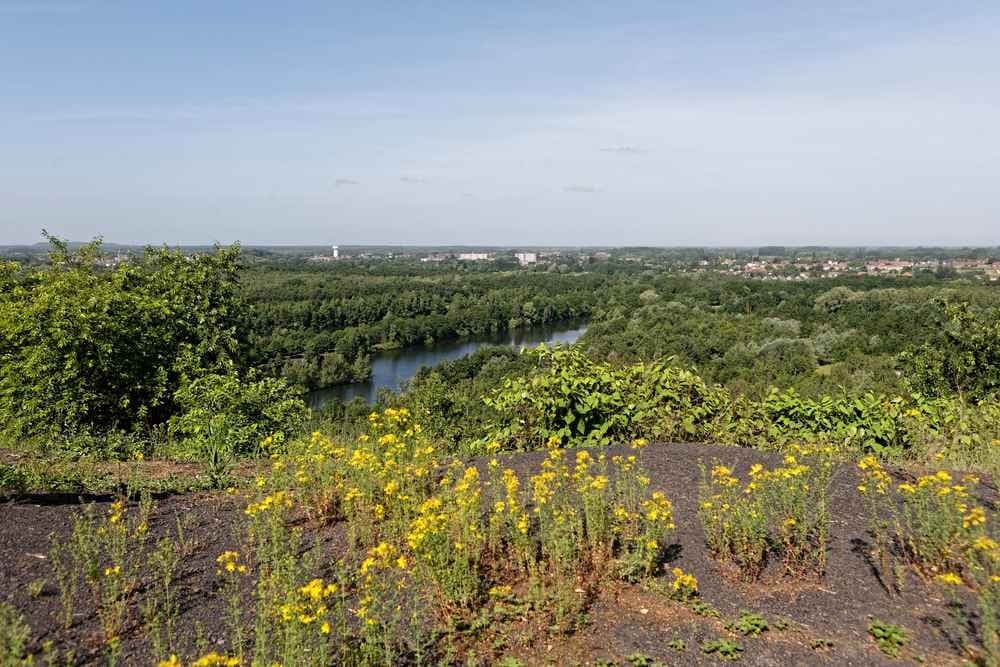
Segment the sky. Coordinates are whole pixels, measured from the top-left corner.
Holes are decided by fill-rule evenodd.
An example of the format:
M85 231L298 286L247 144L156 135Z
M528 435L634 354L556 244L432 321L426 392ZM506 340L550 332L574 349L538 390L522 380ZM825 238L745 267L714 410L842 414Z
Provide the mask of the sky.
M0 244L37 243L43 228L63 238L131 243L582 245L999 245L1000 237L1000 2L851 1L546 2L342 2L0 0Z

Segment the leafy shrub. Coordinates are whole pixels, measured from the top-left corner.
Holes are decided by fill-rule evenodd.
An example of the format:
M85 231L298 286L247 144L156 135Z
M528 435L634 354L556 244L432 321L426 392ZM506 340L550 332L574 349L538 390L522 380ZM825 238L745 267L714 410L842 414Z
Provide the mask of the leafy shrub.
M174 251L149 248L138 258L107 269L101 265L100 243L95 241L72 253L64 242L51 238L50 265L40 269L9 263L0 266L0 425L11 440L76 432L143 429L165 421L175 411L174 396L184 377L194 378L231 367L237 351L235 328L240 309L236 279L239 248L225 249L191 258Z
M186 383L178 391L175 397L181 411L171 419L169 424L171 435L181 439L188 452L212 463L223 464L228 458L259 454L262 441L270 437L273 444L279 444L301 427L307 411L305 404L295 395L283 379L261 378L251 375L242 380L234 374L209 374Z
M938 300L942 321L937 339L909 349L900 356L906 368L907 383L916 391L929 396L946 396L957 393L975 399L987 398L1000 390L1000 308L976 313L967 303L949 303Z
M524 374L508 378L484 400L495 414L490 437L481 442L498 442L506 449L536 449L553 437L562 445L595 445L629 441L639 437L672 441L732 443L747 446L773 447L803 442L832 443L843 449L889 457L930 454L993 471L1000 470L1000 403L987 400L972 404L956 397L931 399L868 393L856 396L806 398L791 390L773 390L758 401L734 395L722 387L710 385L693 373L662 362L619 365L594 361L575 348L550 350L540 348L526 356L535 362Z
M576 348L549 350L542 346L531 353L537 361L538 368L526 376L506 379L501 387L485 400L497 411L501 422L492 439L516 449L529 449L553 439L560 444L606 445L615 442L626 442L638 437L673 439L688 441L704 438L711 430L711 423L723 407L724 391L710 386L692 372L670 366L667 362L618 366L593 361Z

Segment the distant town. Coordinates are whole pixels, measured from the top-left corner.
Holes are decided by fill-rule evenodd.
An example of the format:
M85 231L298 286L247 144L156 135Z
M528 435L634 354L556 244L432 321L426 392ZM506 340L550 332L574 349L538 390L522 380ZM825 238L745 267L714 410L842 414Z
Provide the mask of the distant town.
M262 246L244 245L244 256L249 262L298 261L319 264L346 262L385 262L416 263L427 266L464 266L486 270L521 269L558 272L570 272L583 266L604 263L636 264L646 268L684 274L715 273L763 280L794 281L852 276L911 277L932 273L942 277L964 276L990 282L1000 281L1000 247L973 248L874 247L862 248L764 246L757 248L637 247L633 248L422 246ZM49 247L43 243L27 246L0 246L0 258L30 262L43 261ZM105 243L97 263L110 268L143 251L142 247ZM211 250L213 246L180 246L183 253L193 256Z
M473 262L514 263L522 267L558 267L566 264L616 261L645 264L662 267L667 264L678 273L721 273L748 278L789 281L850 276L911 277L922 272L944 273L949 275L966 274L990 281L1000 280L1000 249L980 249L964 254L967 249L901 249L898 255L887 256L884 249L843 250L828 248L802 252L797 249L770 248L757 250L707 251L698 259L699 251L692 249L646 249L630 254L627 249L588 250L556 248L530 251L511 249L460 251L407 249L398 251L352 248L351 253L342 255L335 245L331 251L315 253L307 258L313 262L329 262L343 259L413 261L424 263Z

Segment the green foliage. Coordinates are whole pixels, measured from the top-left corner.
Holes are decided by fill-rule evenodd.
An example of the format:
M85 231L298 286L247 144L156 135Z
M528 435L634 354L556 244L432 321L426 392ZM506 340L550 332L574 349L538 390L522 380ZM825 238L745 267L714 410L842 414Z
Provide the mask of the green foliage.
M594 273L546 274L529 271L501 271L491 265L475 271L468 264L435 266L427 263L406 264L394 262L266 263L254 267L247 274L243 292L254 307L254 317L247 321L251 362L257 367L311 389L368 377L371 353L463 337L493 337L511 330L588 317L620 277Z
M235 326L241 308L236 281L238 246L190 258L176 251L150 248L134 260L106 267L98 240L72 252L62 241L48 237L52 246L49 265L39 268L5 264L0 269L0 424L9 440L88 432L145 429L165 421L175 411L174 394L186 378L192 379L210 372L223 373L232 367L238 349Z
M273 445L278 445L301 426L306 414L306 405L292 393L284 380L275 378L260 378L251 373L244 381L234 374L209 374L185 384L178 391L175 397L181 411L170 420L170 433L181 439L185 448L218 469L223 469L229 460L238 457L261 454L261 443L269 436Z
M935 339L905 352L901 357L906 369L907 383L916 391L928 396L945 396L958 392L975 400L982 399L1000 391L1000 308L977 313L966 303L939 303L944 320Z
M553 439L558 442L597 445L628 441L641 435L650 438L696 440L711 432L713 423L723 407L724 392L707 384L689 371L672 367L665 362L619 366L594 361L575 348L549 350L542 346L531 353L537 360L538 367L527 377L509 378L486 401L499 415L500 425L492 437L509 447L527 449Z
M912 448L918 452L947 452L957 461L973 463L990 471L997 466L992 443L1000 434L1000 407L990 400L972 406L955 397L930 400L917 396L891 396L870 393L854 396L807 398L792 390L773 390L758 401L733 395L722 387L710 385L692 372L662 362L621 365L595 361L576 349L539 349L521 357L532 363L524 375L508 376L484 399L492 410L490 439L510 449L532 449L554 438L562 444L593 445L627 441L639 437L669 441L716 442L768 447L799 442L829 442L849 450L897 457ZM438 405L450 400L446 385L437 388Z
M12 667L31 664L26 648L31 631L15 608L6 602L0 602L0 664L4 667Z
M474 445L481 439L490 422L495 419L495 411L481 399L507 377L527 373L535 364L532 355L524 355L509 347L486 346L463 358L421 370L409 383L405 395L398 399L399 404L408 407L414 415L418 416L427 434L435 440L446 443L456 452L465 450L471 454L481 454L482 450Z
M899 626L885 622L875 618L870 623L868 627L868 632L876 642L880 650L885 654L891 657L898 657L901 649L909 639L904 629Z
M728 639L718 639L704 642L701 646L702 651L707 654L716 654L724 659L734 661L738 659L743 649L738 643Z
M732 623L731 627L744 636L751 637L756 637L771 629L766 619L759 614L747 611L742 611L739 618Z

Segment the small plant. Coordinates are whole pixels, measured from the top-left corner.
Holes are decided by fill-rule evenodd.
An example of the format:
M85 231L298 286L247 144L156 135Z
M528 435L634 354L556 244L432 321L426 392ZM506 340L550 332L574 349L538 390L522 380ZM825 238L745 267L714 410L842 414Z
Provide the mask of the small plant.
M832 447L795 445L788 446L782 465L771 470L763 470L760 465L751 467L748 488L755 492L759 487L765 498L763 506L772 530L771 539L776 554L783 561L787 573L794 576L807 574L822 575L826 567L829 526L829 489L834 467L834 451Z
M674 567L671 572L673 576L673 580L670 586L670 597L673 599L683 603L689 602L698 596L698 581L693 575L686 573L679 567Z
M701 520L709 549L716 558L733 562L739 567L741 575L748 580L754 580L763 568L767 546L767 522L761 494L745 493L731 469L721 464L715 464L710 471L702 470L702 483L700 487L699 516Z
M689 608L696 614L708 618L717 618L721 617L720 612L711 604L702 600L695 599L689 603Z
M176 620L180 612L176 583L181 556L177 543L168 537L160 540L150 555L149 564L153 577L148 587L147 597L141 607L142 616L155 658L165 660L175 649L174 641Z
M829 490L833 467L833 449L829 447L793 445L789 445L781 466L768 470L758 463L750 467L748 482L744 485L727 466L716 463L710 471L702 470L702 481L699 491L699 513L709 549L715 557L736 564L743 579L754 580L760 574L769 555L780 558L788 574L801 575L809 573L821 576L825 569L829 526Z
M707 641L701 645L701 650L706 654L716 654L725 659L734 661L738 659L743 649L740 645L731 640L722 638L722 639Z
M757 637L769 630L769 624L761 615L747 611L743 611L738 619L729 625L729 629L732 629L747 637Z
M886 496L891 487L891 478L874 456L869 455L861 459L858 464L861 475L861 482L856 488L865 500L868 528L873 540L871 556L877 565L883 585L889 594L893 595L895 591L892 576L894 570L890 534L891 524L885 515L885 507L892 508L892 503L885 503Z
M68 542L61 541L52 536L48 559L52 566L59 595L61 618L63 629L69 629L72 624L77 597L79 578L72 547L72 541ZM77 533L74 529L74 538Z
M632 667L665 667L663 663L641 653L633 653L626 658L626 662Z
M958 483L954 483L951 474L943 470L931 475L920 476L914 484L904 483L897 485L896 492L902 503L899 543L908 560L919 571L929 575L936 572L962 570L965 564L965 553L974 540L982 535L987 516L983 508L973 505L969 491L979 481L974 476L966 476Z
M827 650L833 648L834 644L832 640L825 638L818 638L810 641L810 647L814 650Z
M29 595L33 598L38 598L43 592L46 582L44 578L37 578L28 583L27 588Z
M0 603L0 665L11 666L25 664L30 664L26 651L26 647L31 631L25 623L23 618L14 607L7 603Z
M248 571L246 564L242 561L239 553L235 551L226 551L216 558L217 574L222 580L223 597L226 601L227 614L226 618L234 654L242 660L245 640L244 635L243 610L242 580Z
M680 638L674 638L667 642L667 647L677 651L685 651L687 647L684 639Z
M885 654L891 657L898 657L901 649L909 639L904 629L899 626L882 621L878 619L873 619L868 627L868 632L876 642L880 650Z

